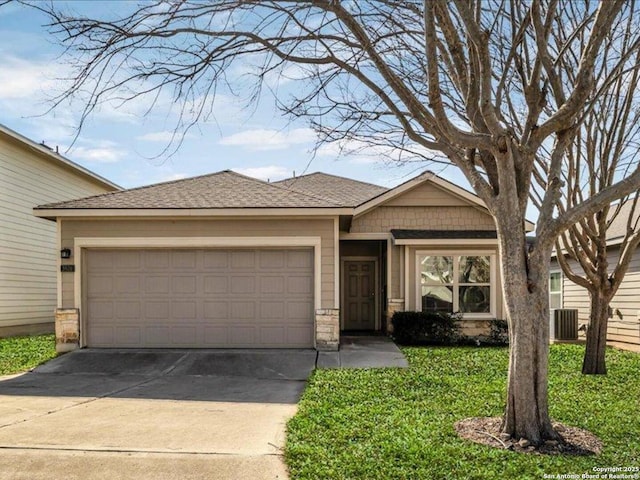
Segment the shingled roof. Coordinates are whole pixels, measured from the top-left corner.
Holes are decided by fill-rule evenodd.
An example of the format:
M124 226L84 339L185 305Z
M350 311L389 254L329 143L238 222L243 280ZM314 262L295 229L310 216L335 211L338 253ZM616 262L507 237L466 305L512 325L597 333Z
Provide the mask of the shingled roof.
M266 182L239 174L232 171L226 170L217 173L104 194L70 201L50 204L36 207L41 210L52 209L213 209L236 208L333 208L342 206L339 202L311 193L304 193L299 189L287 188L283 185Z
M275 183L291 190L313 195L327 199L328 201L335 202L345 207L355 207L387 191L388 189L380 186L355 180L319 172L279 181Z

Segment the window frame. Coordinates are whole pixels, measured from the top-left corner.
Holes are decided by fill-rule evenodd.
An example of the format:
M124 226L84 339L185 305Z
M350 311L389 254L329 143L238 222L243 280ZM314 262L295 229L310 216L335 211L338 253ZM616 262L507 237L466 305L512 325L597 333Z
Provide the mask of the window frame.
M422 295L421 270L421 260L426 256L448 256L453 258L453 313L458 312L460 307L459 300L459 294L460 284L458 276L459 258L463 256L487 256L490 260L490 280L489 284L490 292L490 311L484 313L474 312L462 313L462 319L491 319L496 318L497 308L496 258L497 258L496 252L491 250L415 250L415 292L414 307L415 311L422 311L422 306L421 299Z
M563 299L564 301L564 275L561 269L553 269L549 271L548 290L548 294L549 306L550 310L560 309L564 308ZM560 287L559 291L552 292L551 287L551 276L554 274L559 274L559 278L560 282L559 283ZM553 293L559 295L559 300L560 307L551 307L551 294Z

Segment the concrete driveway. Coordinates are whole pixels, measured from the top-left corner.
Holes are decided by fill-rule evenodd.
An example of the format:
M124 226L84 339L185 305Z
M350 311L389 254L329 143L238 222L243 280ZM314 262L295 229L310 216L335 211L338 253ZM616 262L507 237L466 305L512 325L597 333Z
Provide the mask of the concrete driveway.
M282 456L285 422L295 414L297 401L316 362L316 352L309 350L202 350L192 351L170 350L94 350L89 349L66 354L26 374L0 380L0 478L5 479L110 479L116 478L155 479L280 479L288 477Z

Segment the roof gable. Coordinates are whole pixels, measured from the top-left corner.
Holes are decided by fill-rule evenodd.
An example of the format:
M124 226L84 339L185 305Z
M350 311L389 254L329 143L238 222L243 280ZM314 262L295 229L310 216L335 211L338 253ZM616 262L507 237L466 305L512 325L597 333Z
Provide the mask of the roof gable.
M416 202L421 201L433 202L437 200L447 199L451 206L474 206L486 210L486 206L479 197L439 177L430 171L426 171L420 175L363 203L356 208L355 215L359 216L381 205L406 206L409 202L413 206L424 205Z

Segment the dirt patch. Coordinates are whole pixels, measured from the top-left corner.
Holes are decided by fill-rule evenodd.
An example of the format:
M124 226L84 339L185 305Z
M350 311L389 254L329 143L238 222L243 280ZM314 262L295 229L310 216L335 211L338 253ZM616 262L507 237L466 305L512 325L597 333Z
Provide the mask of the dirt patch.
M600 454L603 447L602 441L589 431L556 423L552 425L562 437L562 441L548 441L539 447L531 446L527 440L515 439L500 431L502 417L476 417L459 421L453 426L461 438L477 443L497 448L510 450L522 453L553 455L568 455L579 456Z

